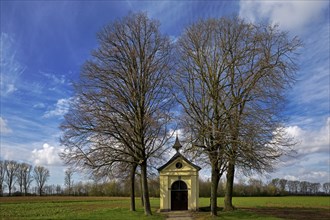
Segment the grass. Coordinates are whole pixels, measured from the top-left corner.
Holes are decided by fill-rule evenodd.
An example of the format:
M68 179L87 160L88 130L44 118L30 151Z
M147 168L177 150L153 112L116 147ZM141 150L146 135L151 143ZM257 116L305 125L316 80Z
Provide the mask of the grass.
M0 197L0 219L95 219L110 219L114 220L131 219L146 219L150 220L159 219L165 219L165 215L156 212L159 208L159 198L151 198L151 204L153 215L149 217L145 216L139 199L136 200L137 212L129 212L129 198L105 197L9 197ZM233 203L238 209L233 212L224 212L220 210L223 205L223 198L218 198L218 202L219 210L217 219L231 220L234 219L267 219L269 220L282 219L290 214L293 219L305 218L311 215L310 219L317 219L317 214L322 219L330 219L330 197L233 197ZM200 198L200 207L204 207L204 211L193 213L193 217L197 220L210 219L209 210L205 207L209 206L209 198Z
M241 210L234 210L236 211L228 212L218 212L218 216L213 218L212 219L231 220L241 219L266 220L277 220L282 219L276 217L259 214L254 213L249 211ZM198 212L193 215L194 219L195 220L202 220L211 219L209 212L208 213Z
M227 220L236 219L264 219L268 220L283 219L330 219L330 197L304 196L289 196L285 197L233 197L233 204L237 209L232 212L225 212L221 211L224 205L223 198L218 198L218 202L219 210L217 219L223 219ZM199 212L194 215L195 219L200 220L208 219L210 218L208 210L205 212ZM209 207L209 198L200 198L200 207Z
M165 219L164 216L156 212L159 208L159 199L151 198L150 200L153 213L153 216L149 217L145 216L143 208L138 200L136 202L138 211L134 212L129 211L129 198L99 197L15 197L10 198L0 198L0 219L111 219L115 220L130 219L149 219L147 220Z
M233 203L236 207L241 208L269 207L281 207L283 208L287 207L292 208L328 208L329 210L330 204L330 196L287 196L285 197L233 197ZM200 207L209 206L209 198L200 198ZM219 197L218 200L218 206L223 207L224 205L224 197Z

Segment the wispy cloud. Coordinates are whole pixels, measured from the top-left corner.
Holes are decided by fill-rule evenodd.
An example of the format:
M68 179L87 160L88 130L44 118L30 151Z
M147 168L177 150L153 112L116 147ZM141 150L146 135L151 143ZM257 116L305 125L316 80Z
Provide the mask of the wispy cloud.
M260 20L265 20L271 23L278 24L285 30L297 31L299 32L303 30L306 26L311 24L321 16L323 11L328 8L329 2L327 1L251 1L241 0L239 5L240 5L239 15L253 22Z
M73 100L73 98L69 98L65 99L59 99L55 105L54 108L48 111L47 110L43 116L45 118L57 117L61 117L65 115L68 111L71 103Z
M50 80L52 80L50 81L54 84L65 84L66 82L66 76L64 75L59 75L52 73L40 71L41 74Z
M281 29L289 31L291 34L298 35L302 39L304 46L300 51L299 60L296 61L299 67L296 77L297 81L291 90L287 92L288 102L288 107L285 112L290 118L290 124L298 126L303 129L314 129L318 130L322 125L323 121L329 116L329 106L330 102L329 97L329 83L330 79L329 72L329 45L329 16L327 15L329 8L329 1L239 1L240 8L239 15L248 20L258 22L263 21L279 24Z
M3 160L15 160L21 162L31 163L32 162L28 159L31 157L31 151L28 149L26 149L26 144L22 144L22 145L16 143L12 144L5 143L1 142L1 150L0 159Z
M36 103L38 104L34 104L33 107L33 108L38 109L43 109L47 106L43 103Z
M18 61L18 59L17 55L18 51L16 47L14 38L10 36L11 35L5 33L1 33L0 40L0 68L1 74L0 72L1 77L0 84L1 88L0 93L1 96L6 96L14 92L18 89L16 83L17 85L17 81L20 76L24 71L26 67Z
M9 134L13 132L12 131L7 124L7 121L1 117L0 118L0 134L3 135Z
M308 36L304 38L304 42L305 46L301 52L299 63L299 70L297 73L297 81L290 92L288 94L289 103L288 114L293 122L293 123L302 127L314 127L316 130L323 126L323 122L329 115L329 110L330 100L329 98L330 88L329 84L330 80L329 70L330 66L329 59L330 54L329 47L329 39L330 35L329 30L329 20L327 25L320 25L313 29Z

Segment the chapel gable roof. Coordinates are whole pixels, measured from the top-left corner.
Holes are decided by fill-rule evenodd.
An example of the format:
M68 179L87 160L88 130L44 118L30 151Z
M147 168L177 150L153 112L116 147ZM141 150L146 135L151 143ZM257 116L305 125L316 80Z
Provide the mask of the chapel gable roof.
M182 159L198 171L202 168L194 164L186 158L181 154L178 151L167 163L162 166L158 168L157 167L158 172L160 172L175 161L176 159L181 157Z

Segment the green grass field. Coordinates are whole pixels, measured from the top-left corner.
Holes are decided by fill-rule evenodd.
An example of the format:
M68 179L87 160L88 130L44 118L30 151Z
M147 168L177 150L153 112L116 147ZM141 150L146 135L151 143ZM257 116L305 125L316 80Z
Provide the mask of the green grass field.
M12 197L10 198L0 198L0 220L7 219L112 219L116 220L129 219L163 219L162 215L156 212L159 208L159 199L151 198L151 205L154 216L149 217L145 216L139 200L137 200L137 212L129 212L129 198L97 197Z
M136 199L137 208L137 212L129 212L129 198L99 197L4 197L0 198L0 219L95 219L152 219L165 219L166 215L156 212L159 208L159 198L151 198L151 203L153 216L149 217L144 216L143 208L140 204L140 200ZM238 197L234 197L233 202L237 209L235 212L224 212L219 209L219 219L285 219L288 215L293 219L299 219L303 216L305 220L309 216L313 219L330 219L330 197ZM210 218L208 211L201 211L193 214L194 219L201 220ZM200 207L207 207L209 204L209 198L200 198ZM219 207L223 207L223 198L219 198L218 203Z

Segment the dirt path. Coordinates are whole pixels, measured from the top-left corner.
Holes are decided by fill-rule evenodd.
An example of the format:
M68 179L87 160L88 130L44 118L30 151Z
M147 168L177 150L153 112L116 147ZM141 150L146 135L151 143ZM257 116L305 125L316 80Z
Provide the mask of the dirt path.
M166 220L192 220L193 218L192 219L192 214L188 211L171 211L167 213L166 214L166 218L167 216Z

